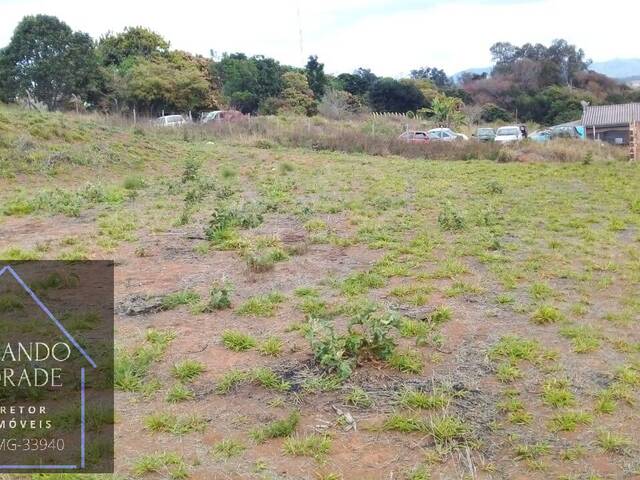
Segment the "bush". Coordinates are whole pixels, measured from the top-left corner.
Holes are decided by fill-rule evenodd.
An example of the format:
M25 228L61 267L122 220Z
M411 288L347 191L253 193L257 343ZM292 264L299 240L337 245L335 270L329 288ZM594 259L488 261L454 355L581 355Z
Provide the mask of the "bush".
M328 370L336 372L340 378L344 379L350 376L355 365L359 361L370 359L387 360L394 354L396 343L391 334L391 330L399 327L399 318L394 314L377 315L374 308L366 308L351 319L346 334L338 335L329 323L311 319L308 337L317 363Z
M458 230L462 230L465 226L465 222L463 216L450 204L445 204L441 212L438 217L438 222L440 226L443 230L453 231Z

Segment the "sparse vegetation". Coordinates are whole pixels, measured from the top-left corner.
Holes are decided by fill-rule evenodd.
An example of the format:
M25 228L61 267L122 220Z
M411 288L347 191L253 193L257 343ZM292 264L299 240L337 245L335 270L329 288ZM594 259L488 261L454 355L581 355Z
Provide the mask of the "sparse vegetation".
M376 477L381 465L346 464L345 447L357 458L384 458L395 478L436 478L443 475L586 478L590 475L633 475L638 451L633 419L640 390L640 341L637 337L638 230L638 166L616 161L610 148L566 141L498 147L475 142L421 146L396 142L400 121L379 116L338 120L265 115L231 124L190 125L182 129L148 129L140 117L135 128L119 118L29 111L0 105L0 258L20 267L25 259L116 259L116 278L127 282L116 287L116 348L114 378L120 405L115 426L127 463L115 459L120 475L177 478L205 475L275 478L283 465L294 465L300 478ZM85 311L58 317L67 329L99 354L95 317ZM73 288L67 278L47 277L32 286L44 303ZM157 453L143 441L133 453L130 432L143 430L155 445L182 442L176 453ZM31 306L20 296L0 291L0 314L21 314ZM90 429L107 428L100 412L90 413ZM100 182L77 183L100 172ZM99 455L102 447L93 445L87 455ZM77 417L55 417L64 425ZM389 445L404 454L391 457ZM592 151L587 168L581 161Z

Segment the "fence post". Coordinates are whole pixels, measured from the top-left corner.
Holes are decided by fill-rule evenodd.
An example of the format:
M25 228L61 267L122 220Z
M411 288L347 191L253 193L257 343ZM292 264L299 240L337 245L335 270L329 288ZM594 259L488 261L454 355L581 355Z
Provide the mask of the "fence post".
M134 105L133 110L133 122L135 126L137 121L136 109Z

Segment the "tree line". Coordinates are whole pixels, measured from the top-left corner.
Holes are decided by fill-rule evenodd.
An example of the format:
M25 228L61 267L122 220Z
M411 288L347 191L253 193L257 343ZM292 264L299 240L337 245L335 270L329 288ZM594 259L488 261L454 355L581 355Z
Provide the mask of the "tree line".
M337 75L327 75L317 56L310 56L304 69L283 65L273 58L235 53L206 57L172 49L168 41L158 34L144 27L130 27L119 33L108 33L96 41L84 32L74 31L55 16L38 15L24 17L16 28L9 44L0 51L0 100L7 102L27 101L43 103L49 110L79 108L111 113L127 113L135 110L143 114L181 113L230 108L253 114L291 113L310 116L320 112L331 117L368 111L385 112L411 112L435 118L443 123L510 121L516 120L552 124L580 118L583 101L594 104L640 101L640 94L608 77L591 71L583 50L563 40L556 40L550 46L527 44L518 46L503 42L492 45L491 52L495 65L490 75L465 74L454 82L443 70L426 66L412 70L409 78L399 79L378 76L366 67Z

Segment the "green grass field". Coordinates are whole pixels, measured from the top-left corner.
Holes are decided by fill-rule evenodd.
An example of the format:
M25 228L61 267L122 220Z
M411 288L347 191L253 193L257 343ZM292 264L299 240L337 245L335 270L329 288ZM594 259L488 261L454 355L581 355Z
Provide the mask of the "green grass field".
M32 113L0 107L0 259L116 259L116 305L126 308L134 294L160 300L151 314L116 317L117 366L116 478L397 479L508 478L547 479L636 478L640 473L640 170L635 163L605 161L596 153L585 162L498 163L489 160L441 161L287 148L269 142L208 137L204 130L166 131L112 124L98 118Z

